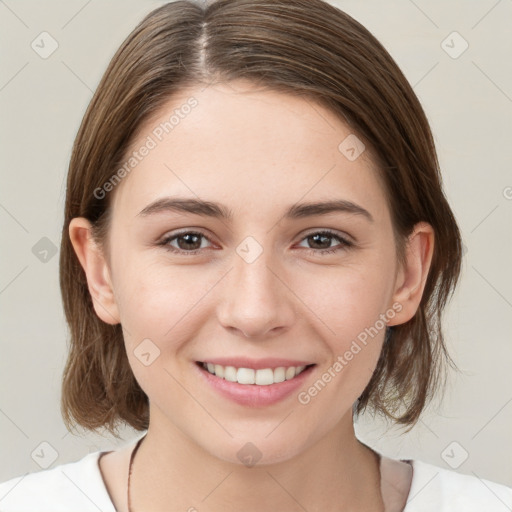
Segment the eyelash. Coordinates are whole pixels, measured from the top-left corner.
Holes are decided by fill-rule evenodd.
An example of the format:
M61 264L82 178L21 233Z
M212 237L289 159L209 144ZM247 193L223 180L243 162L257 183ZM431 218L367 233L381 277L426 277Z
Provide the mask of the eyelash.
M315 235L329 236L338 240L342 244L329 249L320 249L304 248L310 253L314 255L323 255L332 254L344 249L348 249L354 246L354 243L334 232L329 230L322 230L310 233L301 239L301 242L306 239ZM191 251L187 251L175 248L169 245L170 242L185 235L196 235L202 237L211 242L211 241L207 236L200 232L194 231L184 231L167 237L166 237L156 245L162 246L170 252L181 255L192 256L197 254L202 249L196 249Z

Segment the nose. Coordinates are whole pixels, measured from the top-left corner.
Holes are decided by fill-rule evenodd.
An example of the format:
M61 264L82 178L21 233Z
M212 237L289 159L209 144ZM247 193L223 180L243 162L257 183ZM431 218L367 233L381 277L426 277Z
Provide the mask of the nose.
M249 338L264 338L270 335L281 334L292 326L295 318L293 294L290 290L285 273L281 266L271 261L266 255L267 250L263 252L255 261L249 263L235 253L234 258L234 267L228 274L220 291L222 295L218 310L218 317L221 324L227 329L233 332Z

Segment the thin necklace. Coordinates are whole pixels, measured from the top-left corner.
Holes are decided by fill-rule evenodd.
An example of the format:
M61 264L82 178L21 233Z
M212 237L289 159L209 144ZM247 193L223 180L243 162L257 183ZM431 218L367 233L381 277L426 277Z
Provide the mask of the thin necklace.
M130 491L130 480L132 471L133 461L136 453L146 435L144 435L137 443L131 454L129 466L129 471L127 489L127 494L128 512L133 512L131 508Z
M133 512L131 507L130 490L130 483L131 477L134 458L136 453L143 441L147 434L138 441L136 445L132 451L129 464L129 471L127 489L127 496L128 512ZM380 474L381 466L380 468L381 462L381 456L377 453L378 458L379 462L379 476L382 483L382 475ZM380 490L382 497L382 486ZM410 461L405 461L408 462Z

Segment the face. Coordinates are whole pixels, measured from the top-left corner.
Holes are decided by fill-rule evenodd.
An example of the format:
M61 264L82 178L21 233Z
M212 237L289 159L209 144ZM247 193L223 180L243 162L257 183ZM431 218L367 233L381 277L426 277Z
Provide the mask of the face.
M382 185L365 151L356 159L346 145L354 139L351 130L331 112L309 101L277 92L259 91L243 81L222 85L191 88L174 97L141 130L129 153L138 150L137 164L113 191L113 213L110 234L110 268L105 267L106 285L112 289L112 301L100 293L95 302L97 314L108 323L122 322L127 353L134 375L151 402L150 428L177 428L202 448L219 459L240 463L239 449L249 440L262 452L264 464L292 458L344 423L352 422L352 405L368 383L380 353L386 326L402 322L408 310L399 299L407 278L398 267L390 215ZM268 368L313 365L296 377L273 385L239 384L211 375L197 363L221 360L225 366L232 366ZM336 202L338 209L305 208L306 204ZM180 114L174 120L173 130L162 128L177 108ZM181 208L166 206L166 200L182 200ZM235 372L236 378L251 377L251 372ZM207 202L207 206L195 206L191 201ZM270 375L264 370L258 378ZM271 358L287 361L262 361Z

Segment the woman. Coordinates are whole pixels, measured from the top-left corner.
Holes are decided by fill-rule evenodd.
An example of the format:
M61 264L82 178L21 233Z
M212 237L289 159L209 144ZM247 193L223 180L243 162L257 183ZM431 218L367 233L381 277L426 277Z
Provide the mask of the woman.
M443 363L449 362L440 325L442 311L457 282L461 263L461 237L444 194L432 135L420 103L398 67L378 41L354 19L321 0L221 0L206 6L183 0L155 9L134 29L113 58L91 102L77 135L69 168L60 265L61 288L72 341L63 381L62 413L69 428L74 422L91 430L104 427L114 434L123 421L144 434L117 451L91 453L82 460L1 484L2 510L97 510L134 512L144 510L365 510L378 511L501 510L512 505L512 489L416 461L399 461L382 456L355 438L353 416L365 410L376 411L404 426L413 426L433 394L443 384Z

